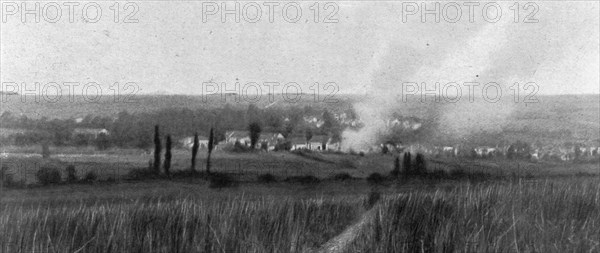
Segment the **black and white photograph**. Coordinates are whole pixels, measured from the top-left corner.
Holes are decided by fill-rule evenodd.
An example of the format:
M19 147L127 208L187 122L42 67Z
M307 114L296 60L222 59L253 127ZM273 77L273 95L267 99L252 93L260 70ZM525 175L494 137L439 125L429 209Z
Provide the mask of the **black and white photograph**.
M528 253L600 252L600 0L500 0L494 1L308 0L240 1L184 0L0 0L0 253L135 253L238 253L454 253L505 252Z

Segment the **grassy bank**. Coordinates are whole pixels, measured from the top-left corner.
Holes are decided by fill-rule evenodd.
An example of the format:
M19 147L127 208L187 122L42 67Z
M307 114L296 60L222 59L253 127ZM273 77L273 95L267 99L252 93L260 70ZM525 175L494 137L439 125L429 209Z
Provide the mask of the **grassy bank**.
M403 195L389 196L381 201L374 219L353 244L348 252L596 252L600 250L600 188L598 179L591 180L562 180L558 181L516 182L505 184L464 185L448 191L437 191L433 192L417 191Z
M4 207L0 218L0 251L5 252L196 252L285 252L318 246L341 231L355 220L360 213L361 206L358 200L339 200L331 201L279 199L267 198L257 201L246 201L242 197L220 202L204 202L191 199L137 199L131 203L79 205L67 205L60 208L41 207L25 209L19 206Z

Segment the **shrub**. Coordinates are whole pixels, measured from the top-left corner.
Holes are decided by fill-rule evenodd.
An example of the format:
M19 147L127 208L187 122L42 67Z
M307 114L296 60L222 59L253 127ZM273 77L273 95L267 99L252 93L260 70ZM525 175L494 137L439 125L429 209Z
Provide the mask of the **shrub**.
M228 144L222 149L228 152L239 153L249 152L253 151L253 149L243 144L238 141L236 141L233 145L229 144Z
M275 182L277 181L274 175L273 175L269 173L265 173L267 174L262 174L258 176L258 181L262 183L270 183Z
M333 180L342 181L349 180L353 178L350 174L346 173L340 173L336 174L332 177L330 178Z
M354 162L350 159L343 159L340 161L340 165L345 168L349 168L356 169L357 167Z
M306 184L310 184L319 183L320 181L320 179L314 176L310 175L305 175L307 176L294 176L286 178L285 182L297 183Z
M235 180L230 175L223 173L212 173L209 178L210 182L209 188L222 188L232 186L235 184Z
M274 151L289 151L292 147L292 145L290 141L285 141L280 143L279 143L275 145L275 147Z
M95 172L91 171L90 171L85 175L84 180L84 181L89 182L93 182L97 180L97 174Z
M60 172L57 168L51 167L42 167L36 172L36 176L39 182L43 185L56 184L61 182L61 176Z
M10 172L8 167L4 165L3 165L0 170L0 179L1 181L3 186L7 186L9 187L14 185L15 183L13 178L13 174Z
M128 172L127 177L127 179L132 180L152 179L158 178L159 176L153 168L150 168L146 169L143 168L139 169L134 169Z
M76 170L74 165L68 165L66 169L67 177L67 182L74 182L78 180L77 176L76 175Z
M112 183L112 182L116 182L116 179L114 177L110 176L108 177L107 178L103 180L103 182Z
M385 179L385 177L378 173L372 173L367 177L367 181L370 183L378 184L384 181Z
M434 170L428 173L427 174L427 178L432 179L443 179L448 178L448 174L446 171L439 169L438 170Z
M370 209L380 200L381 196L381 194L377 191L373 190L372 189L364 203L365 210L366 209Z

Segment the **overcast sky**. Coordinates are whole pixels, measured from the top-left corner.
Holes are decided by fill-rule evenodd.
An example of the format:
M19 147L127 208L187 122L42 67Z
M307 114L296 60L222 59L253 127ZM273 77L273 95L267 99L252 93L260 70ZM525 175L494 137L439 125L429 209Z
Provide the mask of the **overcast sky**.
M231 14L224 23L219 14L206 16L206 22L202 22L203 8L201 2L183 1L154 1L150 2L136 2L139 8L134 17L139 23L121 23L132 8L124 10L121 2L120 23L115 23L110 5L115 2L100 2L102 15L97 23L84 22L81 15L83 2L76 6L74 23L69 22L67 6L63 6L61 18L55 24L42 19L36 24L33 15L27 16L28 22L22 24L20 13L9 15L13 8L4 6L1 27L1 82L33 83L98 82L106 91L111 83L136 82L141 89L138 93L200 94L203 81L226 82L231 89L234 83L297 82L307 93L313 83L336 82L341 93L361 93L398 88L401 82L482 82L496 82L508 86L513 83L536 82L539 86L539 94L564 94L599 93L599 1L538 2L538 9L533 17L538 23L523 23L524 18L535 9L525 9L521 1L518 24L514 22L513 2L501 2L502 17L494 23L482 19L482 4L474 9L474 21L469 23L468 8L462 4L462 16L457 23L449 23L444 17L451 19L456 15L450 5L446 16L440 16L440 22L436 24L434 15L428 15L422 23L420 13L409 15L404 23L402 3L380 2L337 2L338 11L332 17L337 23L321 22L335 10L320 3L319 22L314 22L313 2L303 2L301 18L294 24L282 18L282 1L275 9L272 24L268 19L268 8L260 3L262 15L258 22L252 24L241 17L237 24ZM47 7L50 18L54 17L53 8ZM295 17L294 9L288 9L288 16ZM254 17L253 8L248 8L250 17ZM427 8L434 8L433 3L428 3ZM93 18L93 7L88 14ZM250 2L240 2L242 7Z

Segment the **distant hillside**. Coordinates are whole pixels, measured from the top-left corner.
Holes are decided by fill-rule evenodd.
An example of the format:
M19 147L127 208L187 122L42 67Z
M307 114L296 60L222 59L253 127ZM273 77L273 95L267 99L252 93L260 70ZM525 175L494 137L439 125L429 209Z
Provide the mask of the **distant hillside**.
M200 108L209 108L222 107L228 105L234 108L245 108L251 103L247 101L254 98L246 98L246 100L238 96L236 101L236 94L227 94L222 97L219 95L212 95L204 97L200 96L174 95L140 95L129 97L125 103L125 97L116 103L113 97L103 97L97 102L88 102L81 96L75 96L72 103L65 95L56 103L44 101L42 97L40 102L36 102L34 96L25 96L25 103L20 100L21 96L8 97L6 102L2 102L0 112L9 111L14 114L19 115L25 115L31 118L39 118L43 117L64 119L69 118L83 117L89 114L103 116L115 116L122 111L127 111L131 113L156 111L167 108L187 108L191 109ZM302 107L309 105L315 108L327 108L333 110L337 110L343 108L349 108L353 102L360 98L350 95L336 96L337 102L334 103L316 102L312 94L305 94L299 95L298 102L294 100L295 95L288 95L287 101L281 94L273 94L274 98L271 102L265 93L258 102L254 103L260 108L268 107L282 107L297 106ZM322 96L319 100L323 100Z
M533 104L518 103L503 124L502 130L503 138L508 138L512 140L529 139L544 140L558 140L563 141L572 139L587 140L600 140L600 107L598 95L564 95L562 96L539 96L540 102ZM56 103L42 102L36 103L33 96L26 96L26 102L20 102L21 96L9 96L6 101L1 104L0 113L8 111L15 115L25 115L30 118L62 118L60 119L83 117L87 115L116 117L119 112L126 111L133 113L157 111L168 108L187 108L191 109L223 107L227 104L234 108L246 108L250 103L246 101L235 101L236 94L229 94L224 97L213 95L209 97L177 95L155 95L133 96L130 102L115 102L112 98L106 97L95 103L87 102L80 96L76 96L72 103L65 97ZM316 109L326 108L332 111L342 111L352 107L352 104L360 101L363 97L356 95L336 95L337 103L316 102L312 94L303 94L299 100L292 102L284 100L281 94L274 94L274 102L269 101L268 95L263 95L261 100L255 103L259 108L288 107L301 107L310 106ZM418 102L411 102L402 105L401 114L423 118L427 117L428 107Z

